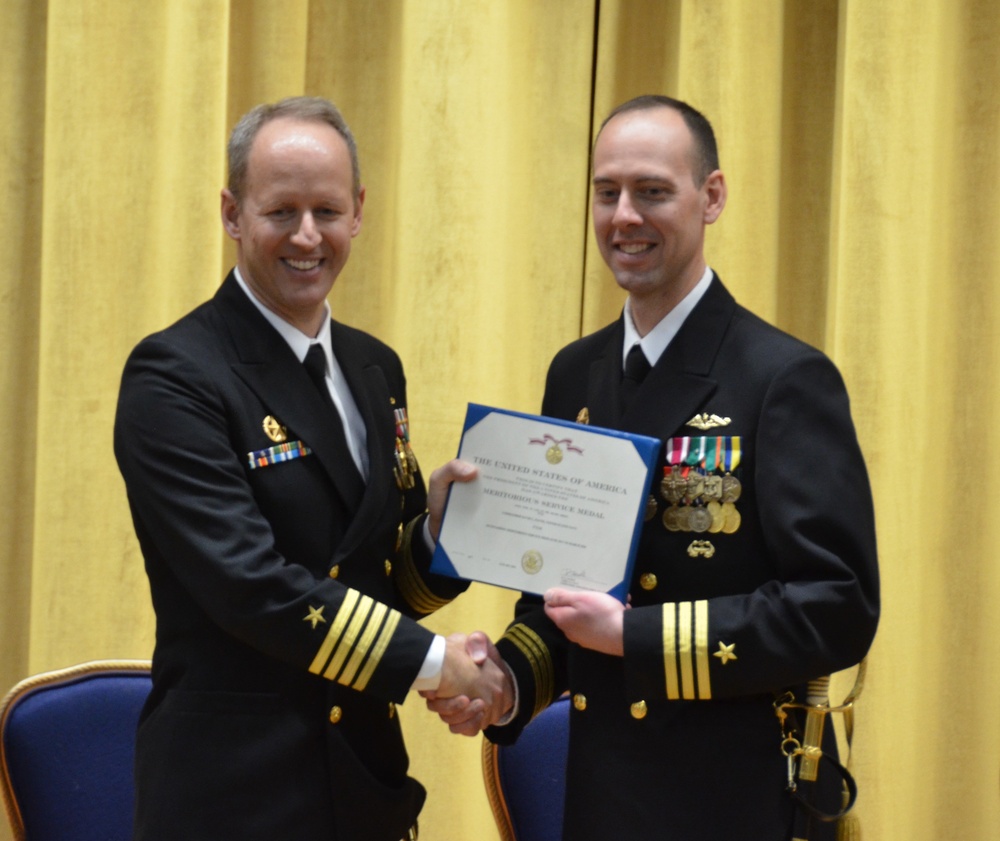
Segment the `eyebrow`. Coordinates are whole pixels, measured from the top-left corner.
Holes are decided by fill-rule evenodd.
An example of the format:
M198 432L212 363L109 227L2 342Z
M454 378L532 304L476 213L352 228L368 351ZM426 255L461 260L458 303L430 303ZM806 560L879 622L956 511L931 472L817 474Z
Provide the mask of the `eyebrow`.
M621 179L610 177L600 177L594 176L593 181L594 185L609 183L619 183L624 180L639 184L648 183L654 183L672 185L676 183L676 179L660 175L641 175L637 177L630 177L626 179Z

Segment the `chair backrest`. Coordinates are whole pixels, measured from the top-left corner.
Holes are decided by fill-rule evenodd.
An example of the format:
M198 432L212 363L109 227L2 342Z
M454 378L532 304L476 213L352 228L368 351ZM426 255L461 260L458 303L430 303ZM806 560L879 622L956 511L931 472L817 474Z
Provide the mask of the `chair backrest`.
M15 841L129 841L132 831L134 794L133 763L136 729L140 711L151 687L148 661L97 661L32 677L18 683L0 704L0 788Z
M530 722L513 745L497 746L483 739L483 769L487 794L502 841L560 841L562 833L569 723L569 699L564 695Z

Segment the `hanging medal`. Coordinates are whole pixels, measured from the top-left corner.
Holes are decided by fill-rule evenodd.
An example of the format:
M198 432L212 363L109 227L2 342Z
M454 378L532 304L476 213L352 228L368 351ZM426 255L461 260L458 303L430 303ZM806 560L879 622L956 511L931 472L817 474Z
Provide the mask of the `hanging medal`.
M665 528L670 531L705 533L734 533L741 525L741 516L735 505L741 494L742 486L734 471L739 467L741 452L741 440L739 436L728 437L720 436L686 437L670 438L666 443L664 472L659 491L668 504L662 519Z
M741 516L734 503L739 499L742 489L741 482L731 473L739 466L741 455L741 441L739 435L726 439L726 444L723 468L725 472L722 478L722 510L724 521L722 529L724 533L731 534L738 530L741 523Z
M409 490L415 486L418 467L415 456L410 445L409 436L407 411L404 407L394 410L395 428L396 435L394 456L395 464L393 471L399 490Z

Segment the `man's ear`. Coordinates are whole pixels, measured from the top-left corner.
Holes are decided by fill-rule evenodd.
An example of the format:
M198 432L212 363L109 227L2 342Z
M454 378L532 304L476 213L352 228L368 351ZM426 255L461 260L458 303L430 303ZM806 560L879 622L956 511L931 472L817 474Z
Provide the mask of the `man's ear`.
M363 213L362 213L365 196L365 190L362 186L354 203L354 216L352 222L350 234L352 238L357 236L360 231L361 227Z
M238 201L229 189L223 189L221 193L221 216L223 226L226 232L233 240L238 241L241 239L239 221L240 213Z
M706 203L704 211L704 221L706 225L714 223L722 213L726 203L728 191L724 176L721 170L714 170L707 178L703 187L706 198Z

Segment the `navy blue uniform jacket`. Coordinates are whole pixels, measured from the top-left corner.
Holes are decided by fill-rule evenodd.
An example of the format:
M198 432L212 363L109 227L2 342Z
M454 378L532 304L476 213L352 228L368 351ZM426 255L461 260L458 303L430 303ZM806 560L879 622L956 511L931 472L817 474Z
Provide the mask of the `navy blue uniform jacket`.
M137 793L136 839L140 841L276 841L399 841L423 805L424 789L407 775L408 761L394 705L405 698L433 637L414 621L444 604L466 585L427 574L429 558L419 534L410 541L426 503L422 477L405 493L393 478L396 428L393 411L407 406L401 361L389 347L357 330L332 322L332 346L365 423L371 474L361 502L348 503L340 486L350 456L343 442L330 435L329 408L288 345L264 319L230 275L213 299L135 348L124 369L115 428L115 446L149 580L156 619L153 689L139 724L136 769ZM300 456L252 468L250 455L277 445L264 429L267 417L278 422Z
M656 513L643 527L630 591L632 608L624 613L624 658L609 657L570 644L542 612L538 598L521 597L513 623L497 645L519 679L521 710L512 725L487 731L493 741L510 742L536 713L566 689L573 695L564 839L572 841L665 837L675 841L783 841L791 836L792 802L785 790L787 769L772 701L790 687L802 701L804 682L858 663L872 643L880 607L872 497L841 376L824 354L777 330L738 305L716 277L620 417L618 409L623 331L621 320L562 349L549 369L542 414L574 421L585 407L591 424L667 439L676 436L740 436L741 525L734 533L669 532L661 522L666 503L655 480ZM698 415L716 415L725 425L703 431L688 423Z

